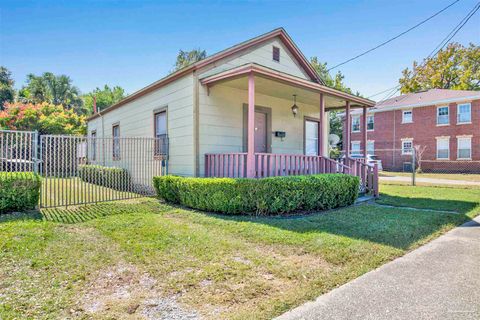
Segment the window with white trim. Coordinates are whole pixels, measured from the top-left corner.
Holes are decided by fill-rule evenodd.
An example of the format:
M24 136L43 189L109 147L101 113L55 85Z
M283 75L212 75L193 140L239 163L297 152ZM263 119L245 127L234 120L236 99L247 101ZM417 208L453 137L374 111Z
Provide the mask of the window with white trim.
M369 140L368 142L367 140L367 154L370 155L374 155L375 151L374 142L373 140Z
M437 146L436 158L439 159L449 159L449 140L451 140L447 137L443 137L445 138L437 138L436 144Z
M471 159L472 150L471 149L471 137L458 137L457 140L457 158L458 160L465 159Z
M457 107L457 122L458 124L465 123L471 123L471 104L469 103L465 103L463 104L458 104Z
M373 131L374 129L374 115L370 115L368 116L367 117L367 130L369 131Z
M357 155L361 154L361 145L360 141L352 141L351 144L351 154L353 155Z
M447 106L442 106L437 108L437 125L448 125L449 123L449 107Z
M403 155L407 155L412 154L413 144L413 140L409 139L404 139L406 140L402 140L402 153Z
M412 110L403 110L402 115L402 123L412 123L413 121L413 114Z
M113 160L120 160L120 126L117 124L112 126L112 137L113 135L112 144L112 156Z
M352 132L360 132L360 116L353 116L352 119Z

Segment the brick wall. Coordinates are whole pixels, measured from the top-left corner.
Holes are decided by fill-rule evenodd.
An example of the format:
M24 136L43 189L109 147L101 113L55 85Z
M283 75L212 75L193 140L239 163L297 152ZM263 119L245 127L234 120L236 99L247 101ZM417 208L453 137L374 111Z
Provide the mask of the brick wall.
M413 138L413 145L426 146L422 163L422 170L428 171L470 172L480 172L480 100L471 101L472 124L457 124L457 103L449 103L449 125L437 126L437 105L413 108L413 123L402 123L402 116L403 110L387 111L374 113L374 130L367 133L368 140L374 140L375 154L380 157L384 168L388 170L402 170L404 162L411 162L412 156L401 155L402 139ZM457 161L457 136L472 135L472 161ZM437 137L443 137L450 136L449 142L450 154L449 161L436 160ZM361 131L360 133L351 133L351 141L362 141ZM346 131L344 126L344 135Z

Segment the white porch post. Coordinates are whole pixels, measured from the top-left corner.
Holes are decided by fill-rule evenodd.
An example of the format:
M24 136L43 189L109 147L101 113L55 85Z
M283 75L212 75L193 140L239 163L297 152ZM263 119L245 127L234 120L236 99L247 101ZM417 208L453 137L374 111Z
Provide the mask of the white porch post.
M250 73L248 77L248 97L247 128L247 156L246 169L247 177L251 178L255 177L255 157L254 150L255 146L254 142L255 108L255 82L253 73Z

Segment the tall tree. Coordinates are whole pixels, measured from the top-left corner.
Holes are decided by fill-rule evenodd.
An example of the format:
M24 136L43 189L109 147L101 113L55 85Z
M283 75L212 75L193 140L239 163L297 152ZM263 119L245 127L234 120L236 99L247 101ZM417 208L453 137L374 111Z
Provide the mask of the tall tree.
M0 66L0 110L2 110L5 102L13 102L15 97L14 83L11 72L5 67L4 66Z
M72 109L79 114L84 114L83 102L80 96L79 89L73 85L71 79L65 75L55 75L49 72L46 72L40 76L32 74L27 74L27 83L19 92L19 100L26 103L36 103L47 102L56 105L62 105L68 109Z
M207 54L205 50L202 50L198 48L199 49L194 49L190 51L187 51L179 50L176 61L174 71L176 71L185 67L191 64L206 58Z
M467 48L458 43L451 43L444 49L440 50L436 56L425 60L420 64L414 61L412 70L407 68L402 71L402 76L399 80L401 87L401 92L404 93L416 92L433 88L461 90L480 90L480 47L471 43Z
M126 95L124 89L119 86L115 86L111 88L106 84L103 89L97 88L91 92L84 95L83 98L84 102L84 106L88 113L93 113L94 96L96 99L97 111L101 111L123 99Z

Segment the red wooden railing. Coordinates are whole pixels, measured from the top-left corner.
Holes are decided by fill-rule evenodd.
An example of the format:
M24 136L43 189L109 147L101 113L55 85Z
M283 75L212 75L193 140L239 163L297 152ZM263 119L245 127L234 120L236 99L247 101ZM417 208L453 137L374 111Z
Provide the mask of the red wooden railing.
M366 163L364 158L356 159L351 158L343 158L338 161L342 163L351 168L350 174L359 177L363 191L371 193L376 197L379 195L378 178L378 168L377 164L373 165Z
M364 159L360 159L344 158L338 161L326 157L288 154L255 153L255 178L278 176L301 175L332 173L343 173L360 177L362 191L373 193L376 196L378 196L378 169L376 165L374 166L367 164ZM205 154L205 177L246 177L247 173L246 169L247 153L226 153L222 154Z

